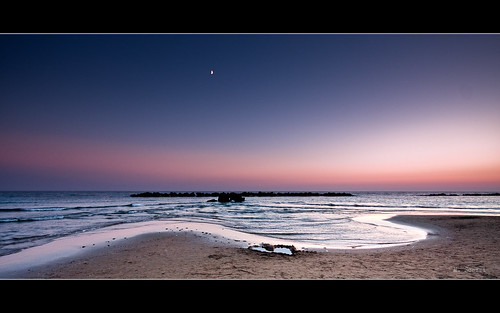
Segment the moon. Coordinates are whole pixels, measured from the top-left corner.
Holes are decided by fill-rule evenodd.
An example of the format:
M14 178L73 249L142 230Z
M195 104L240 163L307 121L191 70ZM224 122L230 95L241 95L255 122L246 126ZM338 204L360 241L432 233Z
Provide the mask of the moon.
M210 74L213 75L214 73L213 69L212 71L211 69Z

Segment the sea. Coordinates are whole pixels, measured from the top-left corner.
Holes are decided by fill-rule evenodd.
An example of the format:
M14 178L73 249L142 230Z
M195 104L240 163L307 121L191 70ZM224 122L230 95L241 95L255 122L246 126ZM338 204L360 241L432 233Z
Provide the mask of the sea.
M352 192L353 196L341 197L316 196L246 197L245 202L231 203L207 202L213 197L130 197L135 191L89 192L61 191L10 192L0 192L0 257L45 244L60 238L101 230L117 225L129 227L151 221L183 221L216 224L238 232L332 248L379 247L408 243L421 239L421 229L408 227L386 222L386 218L400 214L457 214L500 215L500 196L472 195L462 192L450 192L436 196L436 192Z

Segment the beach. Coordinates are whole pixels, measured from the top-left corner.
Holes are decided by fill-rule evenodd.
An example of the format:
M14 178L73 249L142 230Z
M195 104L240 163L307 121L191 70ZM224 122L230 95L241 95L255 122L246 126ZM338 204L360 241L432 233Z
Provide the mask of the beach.
M0 279L494 279L500 277L500 90L500 34L281 33L172 33L86 34L0 33L2 68L0 132Z
M142 234L104 246L53 262L20 271L12 278L25 279L494 279L500 277L500 216L448 215L396 215L391 221L423 227L429 232L427 239L401 246L371 249L333 249L321 251L300 251L293 255L255 251L235 245L223 240L214 240L210 233L198 233L187 231L170 231Z

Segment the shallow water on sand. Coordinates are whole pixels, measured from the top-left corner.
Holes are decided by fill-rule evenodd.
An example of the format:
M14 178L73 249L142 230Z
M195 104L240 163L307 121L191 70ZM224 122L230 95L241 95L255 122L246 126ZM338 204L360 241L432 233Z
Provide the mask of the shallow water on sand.
M353 197L247 197L243 203L229 203L207 202L210 198L196 197L130 198L131 192L0 192L0 255L6 255L51 242L59 238L88 233L111 226L134 228L136 223L177 220L215 224L242 233L280 241L299 242L305 246L340 248L382 247L406 243L425 238L425 233L421 229L384 222L381 218L399 214L457 214L455 213L500 215L500 197L494 196L458 196L430 196L424 192L353 192Z

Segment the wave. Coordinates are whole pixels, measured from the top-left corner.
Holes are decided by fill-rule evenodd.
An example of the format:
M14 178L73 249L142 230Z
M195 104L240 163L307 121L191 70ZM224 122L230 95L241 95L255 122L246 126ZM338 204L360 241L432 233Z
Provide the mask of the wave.
M35 216L31 216L27 217L25 216L0 218L0 223L19 223L30 222L45 221L65 219L76 219L84 217L88 217L96 215L96 213L86 212L76 212L78 213L64 214L53 215Z
M418 205L395 205L373 204L317 204L320 205L334 207L338 207L342 208L343 207L366 208L378 208L399 209L472 209L469 207L444 207L440 206Z
M130 204L107 205L89 206L82 206L60 207L51 207L29 208L0 208L0 213L15 212L28 212L49 211L62 211L67 210L90 209L110 208L127 207L140 207L145 205L137 203L132 203Z
M14 222L18 223L27 222L31 222L49 220L63 219L67 217L68 216L62 215L57 215L55 216L33 217L26 218L22 217L16 218L0 218L0 223L9 223Z
M60 207L44 207L42 208L12 208L0 209L0 213L13 212L25 212L46 211L59 211L68 209L70 208Z

